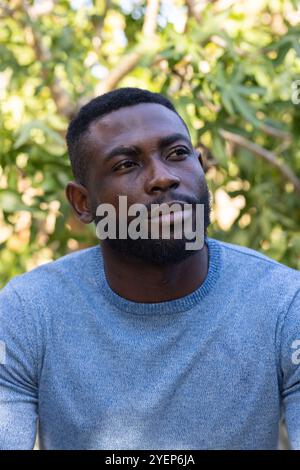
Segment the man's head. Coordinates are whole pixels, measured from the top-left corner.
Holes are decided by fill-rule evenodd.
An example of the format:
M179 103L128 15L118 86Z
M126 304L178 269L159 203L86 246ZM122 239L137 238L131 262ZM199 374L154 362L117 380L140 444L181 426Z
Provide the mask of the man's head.
M116 90L109 92L94 99L81 108L78 114L71 122L68 128L66 139L73 173L76 181L84 185L86 183L88 159L89 154L86 145L86 137L88 136L91 123L108 114L121 108L130 106L134 106L140 103L153 103L160 104L168 109L172 110L181 120L189 136L188 128L180 116L171 102L161 94L137 88L121 88Z
M97 222L96 210L99 204L110 203L118 210L118 197L122 195L127 196L128 206L135 203L141 203L150 209L150 204L177 201L193 204L202 203L205 207L205 234L210 221L210 203L209 194L204 175L201 157L193 147L187 127L170 101L159 94L136 88L121 88L96 98L83 107L68 127L67 138L68 148L75 180L67 185L66 194L78 217L84 223ZM142 239L134 240L129 238L125 240L117 239L108 239L103 241L117 251L159 264L177 262L192 254L184 249L186 240L171 239L147 240Z

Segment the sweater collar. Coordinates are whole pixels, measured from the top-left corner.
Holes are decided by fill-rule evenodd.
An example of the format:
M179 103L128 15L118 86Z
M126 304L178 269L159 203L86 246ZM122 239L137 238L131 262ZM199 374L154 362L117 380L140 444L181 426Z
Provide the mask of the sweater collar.
M221 258L220 254L221 250L220 243L214 239L206 237L205 242L208 248L208 271L205 279L199 287L191 293L185 296L172 300L153 303L145 303L132 301L124 298L111 289L106 278L104 267L104 263L100 244L93 248L93 270L97 285L103 295L113 306L122 311L137 314L149 314L153 315L158 314L171 314L184 311L189 310L198 304L211 290L215 284L220 272Z

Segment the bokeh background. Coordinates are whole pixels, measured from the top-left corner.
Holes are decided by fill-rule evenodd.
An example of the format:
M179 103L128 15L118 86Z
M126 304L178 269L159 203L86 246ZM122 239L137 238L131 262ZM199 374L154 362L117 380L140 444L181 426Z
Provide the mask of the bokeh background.
M213 215L209 235L218 239L251 247L293 268L300 269L300 104L292 101L293 83L300 78L300 6L298 1L286 0L198 0L30 0L0 0L0 289L14 276L73 251L98 243L93 224L86 226L77 221L64 195L66 181L73 179L65 143L66 126L80 107L94 97L117 87L135 86L163 93L171 99L189 127L195 147L203 151L207 181L213 197ZM284 437L281 446L287 445Z
M213 223L208 234L213 237L253 248L296 269L300 269L300 149L299 142L300 120L300 105L292 102L292 83L300 78L300 2L289 0L211 0L70 0L0 0L0 118L0 287L4 286L10 278L70 252L97 243L93 224L85 226L77 222L65 196L64 188L67 181L73 179L64 139L68 122L81 106L94 97L117 87L136 86L165 94L172 100L189 127L194 145L204 152L207 180L213 199Z

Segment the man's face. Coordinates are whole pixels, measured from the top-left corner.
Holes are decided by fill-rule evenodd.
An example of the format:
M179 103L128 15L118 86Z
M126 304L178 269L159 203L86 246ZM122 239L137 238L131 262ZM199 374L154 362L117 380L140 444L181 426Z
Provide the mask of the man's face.
M137 203L143 203L151 211L151 204L171 203L173 200L191 204L202 203L204 207L205 218L204 223L205 233L209 224L210 204L209 194L199 157L192 146L188 132L182 121L174 112L159 104L142 103L114 111L91 123L86 141L88 148L88 173L86 187L90 198L95 224L99 220L96 215L97 206L102 203L111 203L115 208L118 215L118 199L120 195L127 196L127 206ZM185 250L186 239L127 239L126 240L116 239L106 239L101 243L109 243L112 248L120 252L162 265L174 262L178 262L195 252Z

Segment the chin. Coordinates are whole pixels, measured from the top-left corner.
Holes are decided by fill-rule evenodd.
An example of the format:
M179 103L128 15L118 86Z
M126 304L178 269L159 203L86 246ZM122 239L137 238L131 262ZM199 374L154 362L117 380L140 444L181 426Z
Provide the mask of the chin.
M122 240L116 239L106 239L107 244L115 251L130 258L134 257L134 258L153 264L161 266L178 263L198 252L194 250L187 250L185 246L188 240L182 239L171 239L167 240L163 239L139 239L135 240L129 239Z

